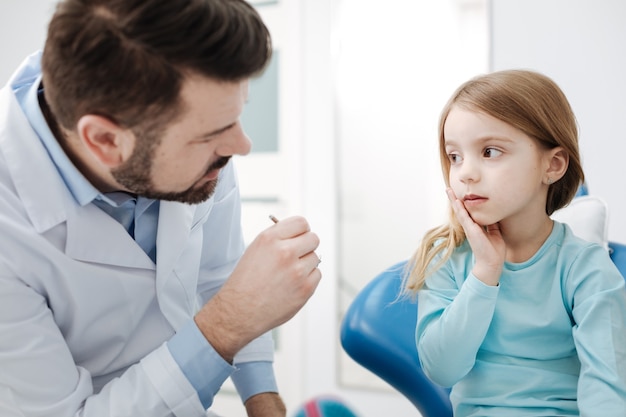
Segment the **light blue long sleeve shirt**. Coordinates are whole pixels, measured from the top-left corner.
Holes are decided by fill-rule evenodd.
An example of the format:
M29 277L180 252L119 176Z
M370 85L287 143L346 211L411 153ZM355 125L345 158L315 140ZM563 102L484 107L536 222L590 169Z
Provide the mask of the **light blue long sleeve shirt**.
M137 241L140 234L144 243L140 245L153 261L156 259L156 233L159 209L159 202L141 197L137 198L134 204L129 204L130 195L122 193L101 193L92 185L72 163L56 140L46 122L38 103L38 96L40 92L41 76L37 67L31 80L14 88L14 93L31 125L41 140L71 193L81 206L95 204L124 225ZM265 392L278 392L271 362L261 361L240 363L234 367L224 361L203 336L192 319L188 324L179 330L168 342L168 347L174 359L197 392L204 407L209 408L213 401L214 396L220 388L223 380L230 376L233 381L240 396L244 402L253 395ZM135 224L135 218L141 219L140 223ZM212 369L211 373L203 370Z
M486 286L471 273L475 259L467 241L457 249L443 267L427 278L425 287L419 292L416 338L421 363L428 377L442 386L452 386L451 397L456 417L473 416L585 416L622 417L626 415L626 292L624 280L603 248L575 237L567 225L555 222L552 233L534 256L524 263L505 263L499 286Z

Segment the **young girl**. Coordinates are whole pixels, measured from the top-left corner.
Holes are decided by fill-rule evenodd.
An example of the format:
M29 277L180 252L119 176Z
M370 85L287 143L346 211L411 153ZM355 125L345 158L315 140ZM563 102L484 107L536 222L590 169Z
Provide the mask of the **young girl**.
M469 80L456 91L443 110L439 128L440 154L451 210L449 223L429 231L409 264L411 268L405 290L418 293L419 308L416 338L420 360L427 375L437 384L452 387L451 396L455 416L626 416L626 292L624 279L601 246L576 238L568 226L554 221L548 216L570 202L584 178L578 149L576 120L566 97L552 80L536 72L512 70L492 73Z

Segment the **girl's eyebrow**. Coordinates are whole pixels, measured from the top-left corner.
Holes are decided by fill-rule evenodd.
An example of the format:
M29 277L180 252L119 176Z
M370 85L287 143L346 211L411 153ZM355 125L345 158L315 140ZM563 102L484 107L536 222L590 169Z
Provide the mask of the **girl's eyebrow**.
M487 142L496 142L511 143L515 143L515 140L512 139L507 137L493 136L486 136L476 140L475 143L473 140L473 143L483 144ZM457 142L453 140L446 140L448 139L444 140L444 145L447 146L458 146Z

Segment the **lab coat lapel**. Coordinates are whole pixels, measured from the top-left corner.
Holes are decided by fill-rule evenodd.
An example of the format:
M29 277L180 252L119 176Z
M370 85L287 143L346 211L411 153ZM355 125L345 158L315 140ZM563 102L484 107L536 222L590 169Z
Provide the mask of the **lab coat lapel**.
M185 250L200 250L200 247L190 248L189 240L195 212L196 206L174 202L160 201L157 237L157 260L156 283L157 296L161 311L176 330L195 313L195 295L197 284L199 264L189 264L178 261Z
M84 207L79 207L75 210L68 210L66 254L74 259L91 262L134 268L155 269L153 262L133 239L120 223L91 203Z

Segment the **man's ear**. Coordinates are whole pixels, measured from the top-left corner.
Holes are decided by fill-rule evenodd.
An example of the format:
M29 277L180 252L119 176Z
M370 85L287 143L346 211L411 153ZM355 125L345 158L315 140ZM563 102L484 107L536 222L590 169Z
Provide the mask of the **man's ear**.
M545 182L549 184L557 181L561 179L565 174L567 170L569 163L569 154L561 147L555 147L557 148L550 149L547 154L547 164L546 177Z
M135 140L135 136L130 130L122 128L106 117L90 114L81 117L78 122L77 127L77 132L80 139L95 159L108 168L114 168L120 165L129 158L134 148Z

